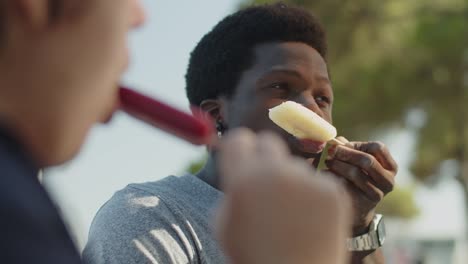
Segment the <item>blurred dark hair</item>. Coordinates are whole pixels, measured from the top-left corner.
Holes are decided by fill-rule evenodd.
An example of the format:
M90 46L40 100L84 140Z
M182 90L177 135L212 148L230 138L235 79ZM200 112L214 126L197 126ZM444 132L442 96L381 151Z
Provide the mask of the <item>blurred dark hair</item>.
M234 94L234 90L241 76L242 72L249 68L254 62L253 48L260 44L271 42L302 42L316 49L322 57L326 59L327 47L325 30L315 16L302 8L285 4L279 3L255 6L244 9L226 17L215 26L210 32L206 34L192 51L186 76L186 92L191 105L199 105L203 100L216 98L223 95L228 97Z

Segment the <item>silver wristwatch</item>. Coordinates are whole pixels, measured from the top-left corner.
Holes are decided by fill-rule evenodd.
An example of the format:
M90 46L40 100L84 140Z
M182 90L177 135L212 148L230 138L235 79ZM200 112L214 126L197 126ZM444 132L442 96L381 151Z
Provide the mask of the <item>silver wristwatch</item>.
M382 246L385 240L385 227L382 214L376 214L370 225L369 232L360 236L355 237L347 239L347 247L349 251L361 251L374 250Z

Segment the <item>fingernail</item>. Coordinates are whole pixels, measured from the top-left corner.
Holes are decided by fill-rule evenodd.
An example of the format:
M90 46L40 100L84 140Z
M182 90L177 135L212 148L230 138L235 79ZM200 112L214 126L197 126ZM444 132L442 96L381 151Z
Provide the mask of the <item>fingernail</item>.
M331 146L328 149L328 155L326 160L330 160L333 159L336 153L337 146L335 145Z

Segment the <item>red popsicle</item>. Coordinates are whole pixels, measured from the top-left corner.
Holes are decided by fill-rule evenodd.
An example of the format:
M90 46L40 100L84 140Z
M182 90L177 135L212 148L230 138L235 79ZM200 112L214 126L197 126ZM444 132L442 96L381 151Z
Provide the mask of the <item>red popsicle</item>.
M121 86L119 90L120 104L120 109L136 118L141 120L174 135L186 140L196 145L201 145L206 144L211 140L213 133L212 125L208 119L203 114L201 110L193 109L194 115L183 112L157 100L141 94L133 90Z

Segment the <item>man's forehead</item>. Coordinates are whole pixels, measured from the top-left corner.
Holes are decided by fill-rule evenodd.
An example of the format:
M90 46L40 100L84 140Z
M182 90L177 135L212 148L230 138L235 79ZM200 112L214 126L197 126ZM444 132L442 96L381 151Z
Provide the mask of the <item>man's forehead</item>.
M249 68L242 72L238 83L236 87L235 98L244 97L250 97L255 91L254 87L265 78L272 75L279 76L278 74L294 76L304 79L313 78L317 80L329 82L327 67L325 62L319 53L315 49L304 43L298 42L270 42L256 45L253 49L254 60Z
M327 66L325 61L319 53L312 47L304 43L298 42L277 42L273 43L268 43L260 44L254 47L254 51L255 59L252 68L257 68L257 70L268 71L276 69L282 69L294 71L300 68L307 68L327 74Z

